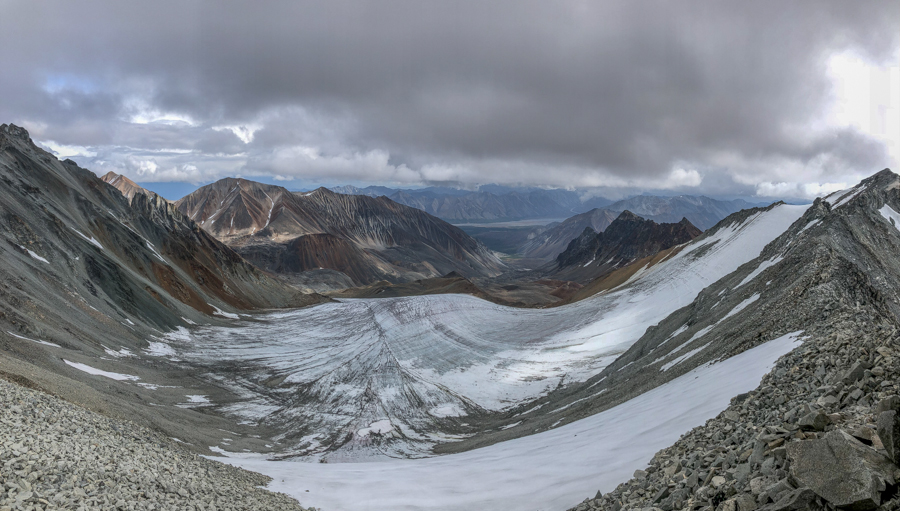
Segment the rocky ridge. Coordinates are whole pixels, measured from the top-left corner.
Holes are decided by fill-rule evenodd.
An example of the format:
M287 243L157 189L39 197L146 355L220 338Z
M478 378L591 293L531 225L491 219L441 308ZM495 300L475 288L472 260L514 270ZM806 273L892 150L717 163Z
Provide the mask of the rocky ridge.
M670 248L690 241L700 235L701 231L695 227L684 217L679 223L660 224L640 217L626 210L601 232L596 232L590 227L586 227L580 236L570 242L564 251L557 256L554 278L585 283L608 273L615 269Z

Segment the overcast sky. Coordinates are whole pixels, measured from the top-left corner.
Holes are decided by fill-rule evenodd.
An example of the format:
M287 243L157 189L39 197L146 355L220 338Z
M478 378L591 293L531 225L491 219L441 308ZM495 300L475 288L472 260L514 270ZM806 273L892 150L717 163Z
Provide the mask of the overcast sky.
M102 175L111 169L141 182L208 182L228 175L263 176L309 185L350 183L399 185L504 183L560 187L596 187L610 194L627 190L810 198L897 164L900 134L900 1L555 1L491 0L439 2L409 1L236 2L0 1L0 121L25 126L42 145Z

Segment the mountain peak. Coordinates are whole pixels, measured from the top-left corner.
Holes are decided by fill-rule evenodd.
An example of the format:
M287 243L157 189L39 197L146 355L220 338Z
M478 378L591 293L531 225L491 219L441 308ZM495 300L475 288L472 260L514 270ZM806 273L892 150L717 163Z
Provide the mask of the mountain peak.
M0 134L9 136L9 137L21 139L30 141L31 137L26 129L15 125L10 123L11 124L4 124L0 125Z

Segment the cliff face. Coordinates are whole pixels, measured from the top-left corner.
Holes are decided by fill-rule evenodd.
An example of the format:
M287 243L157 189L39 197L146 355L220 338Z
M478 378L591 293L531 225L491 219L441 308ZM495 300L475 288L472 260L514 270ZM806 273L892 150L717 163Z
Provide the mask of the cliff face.
M623 211L603 232L597 233L587 226L580 236L570 242L565 250L556 257L556 277L568 280L583 281L596 278L635 261L689 241L700 235L701 231L691 224L686 218L679 222L659 224L651 220L644 219L628 211Z
M293 193L281 187L240 179L227 178L202 188L176 202L178 210L262 268L279 273L295 273L323 268L344 272L360 285L383 280L398 281L439 276L455 270L465 276L486 276L498 274L503 266L491 251L459 229L422 211L396 203L387 198L337 194L324 188L304 193Z

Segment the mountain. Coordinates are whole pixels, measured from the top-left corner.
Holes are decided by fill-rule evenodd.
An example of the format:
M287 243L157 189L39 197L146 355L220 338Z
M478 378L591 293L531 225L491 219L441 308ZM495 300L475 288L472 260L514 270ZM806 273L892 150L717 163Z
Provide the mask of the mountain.
M581 235L570 242L565 250L557 256L554 277L563 280L571 280L583 283L608 273L614 269L690 241L700 235L701 231L683 217L679 223L665 223L661 224L640 217L626 210L619 215L604 231L597 233L590 227L586 227Z
M330 188L333 192L374 197L385 196L398 203L419 209L442 219L453 222L489 222L541 218L563 218L583 210L579 196L576 192L558 189L517 188L494 185L482 185L477 192L443 187L431 187L419 189L394 189L376 186L361 188L349 185Z
M734 212L692 240L614 270L631 272L603 291L571 304L547 309L511 308L463 294L427 294L468 284L456 276L409 285L427 296L342 300L313 307L237 314L213 309L214 318L175 298L148 269L151 260L166 261L180 281L213 306L238 311L215 294L232 292L262 305L286 290L279 281L247 264L167 205L135 195L132 202L88 172L37 149L18 128L0 126L0 251L0 373L6 379L46 390L117 418L99 427L98 456L107 452L108 441L131 435L148 449L191 449L271 476L270 488L324 509L363 509L375 500L384 509L565 509L690 509L733 510L894 509L897 496L900 366L900 176L884 170L854 186L800 207L781 203ZM666 233L649 221L623 212L595 245L589 231L564 259L615 252L638 257ZM0 450L43 462L59 455L62 424L38 434L5 433ZM130 460L130 487L152 497L177 486L158 466ZM49 417L46 397L9 400L10 421L43 424L69 417ZM46 495L47 480L16 477L0 500L7 502ZM192 246L188 261L229 277L227 285L215 286L199 266L191 276L174 259ZM165 433L149 437L125 421L125 417ZM50 462L50 468L81 462L81 455ZM249 215L259 226L274 208ZM366 290L374 295L392 288L381 283ZM641 236L615 237L628 226ZM287 463L289 457L325 463ZM372 461L367 466L339 461Z
M606 229L620 214L611 210L595 208L587 212L573 216L553 226L546 229L537 230L529 237L530 239L519 247L518 252L526 257L545 259L552 259L565 250L569 243L576 238L588 228L599 233Z
M686 218L693 224L702 230L708 229L732 213L758 205L751 204L742 200L722 201L703 196L690 196L686 195L670 197L642 195L618 201L603 207L609 210L619 212L627 210L639 216L662 223L678 222L682 218Z
M198 323L215 323L251 310L301 306L326 301L322 296L303 294L274 276L257 269L158 197L137 193L129 200L120 192L71 160L61 161L35 145L24 128L0 124L0 375L98 410L152 427L178 431L196 426L197 418L177 407L164 410L154 406L161 398L160 384L186 389L197 383L176 366L154 362L158 342L163 334ZM125 394L96 374L116 376L125 373L148 387L136 385ZM114 361L119 373L103 372Z
M140 186L129 178L111 171L100 178L103 181L117 189L127 198L129 202L132 202L135 195L140 194L145 195L153 199L160 196Z
M241 179L227 178L201 188L175 203L177 209L261 268L278 273L289 274L324 268L344 272L357 284L367 284L382 280L395 282L438 276L455 271L466 276L497 275L503 266L491 251L456 227L419 210L398 204L387 198L337 194L322 187L311 192L293 193L281 187Z

